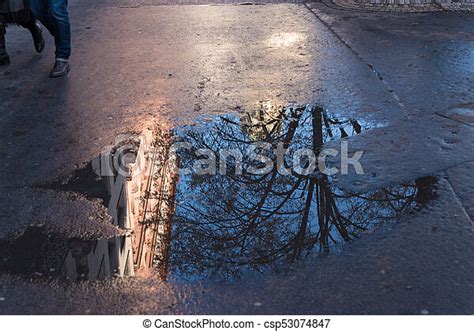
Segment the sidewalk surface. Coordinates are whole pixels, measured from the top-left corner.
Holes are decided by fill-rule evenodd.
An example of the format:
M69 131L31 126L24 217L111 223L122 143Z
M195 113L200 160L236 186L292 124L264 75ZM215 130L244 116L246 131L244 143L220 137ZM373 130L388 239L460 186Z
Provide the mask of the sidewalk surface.
M339 114L381 124L378 128L350 138L350 150L364 150L364 176L340 176L338 183L342 189L364 192L430 175L439 176L439 197L425 209L407 217L402 222L381 228L355 242L348 251L303 265L286 275L250 275L232 284L161 284L150 278L118 279L96 283L86 282L65 286L53 280L32 282L9 274L0 274L0 314L86 313L208 313L419 314L423 309L434 314L474 314L474 200L474 12L397 13L356 11L318 2L199 5L175 5L171 2L112 0L99 1L86 0L70 2L73 42L72 72L66 79L49 80L48 73L53 60L53 41L48 35L45 53L37 55L26 31L10 26L6 38L12 65L0 68L0 154L3 177L0 183L0 239L18 234L31 224L44 224L70 236L109 236L117 230L108 224L107 210L100 204L80 196L43 190L36 187L58 178L96 157L119 133L139 131L155 122L169 127L192 122L196 117L259 109L263 101L278 106L316 102Z

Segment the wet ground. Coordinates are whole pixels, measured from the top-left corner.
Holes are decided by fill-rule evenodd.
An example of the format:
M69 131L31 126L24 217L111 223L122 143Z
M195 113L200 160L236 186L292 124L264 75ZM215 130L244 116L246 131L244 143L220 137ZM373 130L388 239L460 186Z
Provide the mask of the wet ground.
M67 80L47 80L52 51L50 46L45 55L34 55L25 32L12 28L7 35L12 66L0 69L2 93L0 118L3 166L0 235L1 240L0 311L4 313L380 313L419 314L423 308L431 313L472 313L474 309L473 243L472 222L473 112L474 26L471 13L388 14L337 10L323 3L201 6L128 6L123 2L105 1L101 3L72 2L74 46L73 70ZM174 140L215 150L224 148L243 150L253 141L284 142L290 150L339 146L342 139L349 142L350 153L363 150L364 175L282 175L276 172L264 175L181 176L177 183L170 241L154 263L159 273L131 278L110 278L128 272L111 259L106 267L91 268L84 258L97 251L127 252L127 230L112 222L106 194L93 172L91 161L122 132L137 132L156 126L173 132ZM184 164L193 160L192 150L179 155ZM322 112L312 108L287 105L320 104ZM256 125L248 115L261 118ZM232 159L227 168L236 169Z

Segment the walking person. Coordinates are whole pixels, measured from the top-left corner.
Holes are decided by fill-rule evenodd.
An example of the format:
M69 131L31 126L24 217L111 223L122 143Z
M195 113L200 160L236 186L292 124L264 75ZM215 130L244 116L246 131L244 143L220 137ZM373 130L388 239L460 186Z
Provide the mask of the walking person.
M45 43L43 38L41 29L38 24L33 14L30 9L30 5L28 0L0 0L0 66L10 64L10 58L6 50L6 44L5 37L7 24L16 24L22 26L30 31L33 39L35 48L38 53L43 51Z
M68 0L30 0L30 4L32 12L38 19L48 30L54 38L56 50L55 55L56 57L54 66L50 74L50 77L59 77L66 76L70 70L69 58L71 54L71 38L70 25L68 11Z

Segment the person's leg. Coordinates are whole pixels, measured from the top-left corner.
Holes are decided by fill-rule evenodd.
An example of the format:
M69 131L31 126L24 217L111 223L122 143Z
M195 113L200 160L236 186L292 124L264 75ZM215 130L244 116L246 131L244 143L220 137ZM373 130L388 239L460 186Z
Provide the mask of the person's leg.
M10 62L9 56L8 55L6 51L6 47L5 38L6 28L4 23L0 20L0 66L4 65L8 65Z
M22 23L21 25L25 28L29 30L32 36L34 43L35 48L38 53L42 52L44 48L45 44L41 29L37 23L36 19L33 17L27 21L23 22Z
M51 21L51 17L50 13L51 13L50 7L48 1L50 0L30 0L30 8L34 16L47 28L50 33L53 37L56 33L56 27L52 20Z
M48 0L49 5L50 9L50 18L53 22L55 26L55 33L54 35L56 47L56 59L67 60L69 59L71 52L71 37L69 17L67 8L68 4L68 0Z
M59 77L67 75L70 69L68 61L71 53L71 38L69 18L67 9L68 1L66 0L30 0L30 5L33 12L43 25L48 29L55 39L56 53L56 61L53 69L50 75L52 77Z

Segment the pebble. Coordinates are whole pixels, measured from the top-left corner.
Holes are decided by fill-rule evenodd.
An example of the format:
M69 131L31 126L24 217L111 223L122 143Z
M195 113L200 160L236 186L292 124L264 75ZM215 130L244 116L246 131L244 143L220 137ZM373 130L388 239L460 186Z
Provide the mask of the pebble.
M253 304L255 305L254 306L258 307L262 306L262 303L258 302L257 302Z
M429 311L425 309L422 309L421 312L422 315L428 315L429 313Z

